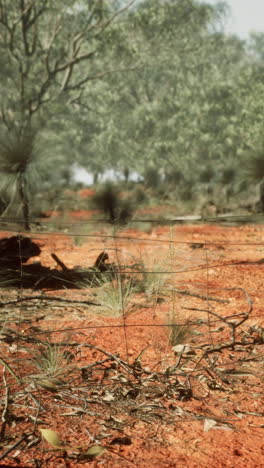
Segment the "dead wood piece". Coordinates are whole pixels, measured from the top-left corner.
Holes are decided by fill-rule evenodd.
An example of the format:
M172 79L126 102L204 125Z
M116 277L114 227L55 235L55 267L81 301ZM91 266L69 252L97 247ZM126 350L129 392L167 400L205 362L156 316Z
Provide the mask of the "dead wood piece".
M23 268L17 265L0 270L0 279L1 287L14 287L40 289L81 289L85 287L91 287L99 285L106 281L110 280L114 271L110 264L100 263L100 267L81 268L75 267L71 269L66 266L57 256L55 253L51 255L60 267L60 270L56 268L51 268L44 266L40 263L27 265L23 265Z
M105 263L109 258L108 254L104 251L100 253L96 260L94 264L94 267L99 269L101 271L102 267L104 269L106 265L105 264Z
M8 301L0 302L0 308L5 306L8 305L15 305L19 303L24 302L35 300L40 301L38 300L51 302L54 301L71 304L78 304L89 305L98 306L99 304L92 301L71 300L69 299L58 297L50 296L39 295L35 296L26 296L13 300Z
M221 303L228 303L229 301L229 299L227 299L227 300L209 296L199 294L191 292L187 290L181 290L177 288L169 288L173 291L179 294L195 297L208 301L213 301Z
M8 415L9 395L9 388L6 381L5 374L5 367L3 367L3 380L5 389L5 393L4 406L1 418L2 424L2 426L0 432L0 440L4 440L5 434L6 425L8 420Z
M61 268L63 272L69 272L70 270L58 257L56 254L52 253L51 256Z
M28 434L24 434L20 439L11 446L4 452L0 455L0 460L2 460L11 452L22 443L22 442L27 440L29 436Z

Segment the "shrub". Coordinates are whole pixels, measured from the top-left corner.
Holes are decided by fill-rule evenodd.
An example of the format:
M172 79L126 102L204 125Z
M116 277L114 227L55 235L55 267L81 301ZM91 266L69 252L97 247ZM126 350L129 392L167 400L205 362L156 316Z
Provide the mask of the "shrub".
M200 182L205 183L209 183L214 178L215 174L214 170L209 166L205 168L204 168L201 173L199 178Z
M236 176L236 169L233 167L228 167L223 170L221 180L224 185L231 184L234 180Z
M137 187L135 191L134 192L134 198L135 202L137 205L148 201L148 197L145 191L141 187Z
M158 169L153 167L150 167L146 169L144 175L144 181L146 186L150 188L156 188L159 184L161 180L161 178Z
M186 323L182 324L180 323L176 323L179 321L179 317L176 311L176 309L175 298L173 294L173 304L169 314L169 322L168 326L169 336L168 335L169 342L171 346L175 346L179 344L182 344L187 342L191 339L193 334L193 330L190 324L189 324L187 320Z
M21 204L25 230L30 230L29 221L29 187L28 178L29 170L36 157L35 144L36 134L29 128L25 129L15 130L0 134L0 170L2 178L2 185L1 190L4 192L7 186L13 186L13 195L9 201L10 203L15 200L16 194Z
M172 170L168 173L166 173L165 177L165 181L170 184L178 184L184 181L184 175L180 170L176 168L172 168Z
M258 181L260 182L264 177L264 148L263 151L256 154L249 156L249 158L246 162L245 166L246 174L248 177L254 181Z
M131 200L127 199L122 199L118 191L112 184L108 182L93 196L92 201L93 205L98 209L104 212L108 219L106 220L112 223L117 223L124 224L128 222L132 217L134 210L133 204Z

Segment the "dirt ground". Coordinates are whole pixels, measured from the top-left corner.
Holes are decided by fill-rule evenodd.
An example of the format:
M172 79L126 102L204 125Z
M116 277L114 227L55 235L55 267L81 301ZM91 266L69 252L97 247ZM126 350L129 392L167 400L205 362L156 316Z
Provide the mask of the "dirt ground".
M144 293L132 289L128 302L123 303L119 312L106 297L99 294L100 287L78 289L38 291L1 289L1 393L1 413L2 417L0 466L47 467L141 467L152 468L178 467L250 468L264 466L263 357L264 329L264 226L225 227L210 225L180 225L172 227L155 227L148 233L131 229L115 230L94 225L85 231L88 213L80 212L77 229L65 225L64 233L32 232L31 237L41 248L40 257L31 259L51 268L58 267L50 253L55 253L69 269L77 265L85 269L92 266L100 252L107 251L110 262L125 269L127 279L124 288L132 278L135 283L143 276L134 266L144 266L146 280ZM57 379L41 376L34 366L34 351L44 342L58 342L65 355ZM39 429L52 429L61 437L59 448L41 437ZM93 445L105 448L101 456L86 455L87 449ZM179 336L172 341L172 333L187 324L187 334L184 339ZM2 231L1 237L13 234Z

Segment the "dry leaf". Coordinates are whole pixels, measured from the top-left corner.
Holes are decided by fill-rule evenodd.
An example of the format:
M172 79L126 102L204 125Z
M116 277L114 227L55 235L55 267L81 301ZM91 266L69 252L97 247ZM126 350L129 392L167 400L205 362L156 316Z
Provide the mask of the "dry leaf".
M94 445L90 447L89 448L86 452L85 455L88 459L93 459L101 455L102 455L105 450L105 448L99 445Z
M44 429L40 428L39 430L40 430L42 436L53 448L60 449L64 449L63 444L60 439L59 435L54 431L50 429Z
M204 422L204 432L207 432L215 426L216 426L217 422L214 420L209 419L205 419Z
M103 401L106 402L111 402L115 400L114 396L110 392L106 392L106 393L102 398Z

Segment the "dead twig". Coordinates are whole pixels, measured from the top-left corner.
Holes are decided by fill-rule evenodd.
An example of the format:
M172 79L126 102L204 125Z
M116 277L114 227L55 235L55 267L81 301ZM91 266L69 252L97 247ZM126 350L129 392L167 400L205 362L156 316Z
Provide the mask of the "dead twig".
M3 440L5 435L5 430L7 422L8 414L9 394L9 388L6 381L5 374L5 366L3 366L3 379L5 391L4 404L4 406L1 418L2 424L0 434L0 440Z
M216 346L214 346L205 351L201 359L205 357L206 355L211 354L217 352L219 352L224 349L232 348L236 346L244 346L242 347L250 346L255 344L254 339L253 341L243 342L245 341L227 342L226 343ZM205 344L199 347L205 347L209 345L207 344Z
M57 256L56 254L52 253L51 256L61 268L63 272L68 273L69 273L70 270L69 269Z
M0 455L0 460L2 460L11 452L24 441L28 439L29 435L28 434L24 434L19 440L8 448L5 452Z
M182 290L175 288L170 288L170 290L179 294L185 295L193 297L196 297L204 300L217 302L222 303L229 303L229 300L222 299L204 295L193 293L187 290Z
M100 304L90 301L72 300L58 297L50 296L39 295L35 296L26 296L19 298L15 300L7 301L1 301L0 304L0 308L5 306L8 305L15 305L22 302L30 301L34 300L49 301L55 301L64 303L75 304L91 305L95 306L99 306Z
M102 353L111 358L112 361L115 361L128 372L133 375L133 371L129 368L132 367L127 363L121 359L117 356L109 352L91 344L86 344L83 346L90 348L90 349L94 349Z

